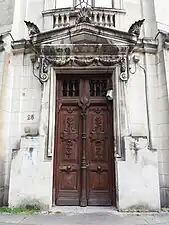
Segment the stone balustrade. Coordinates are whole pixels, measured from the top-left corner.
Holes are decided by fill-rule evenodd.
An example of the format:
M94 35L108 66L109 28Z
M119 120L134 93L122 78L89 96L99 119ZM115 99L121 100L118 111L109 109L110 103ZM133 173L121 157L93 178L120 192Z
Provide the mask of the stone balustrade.
M76 22L77 17L79 14L79 9L69 8L60 9L51 9L42 11L42 13L44 20L44 25L43 29L44 31L52 29L62 28L63 27L67 27L75 24ZM122 9L106 8L102 8L96 7L91 10L91 19L94 24L99 25L104 27L108 27L112 28L121 29L122 22L124 18L124 16L126 12Z
M110 9L105 10L97 8L96 8L91 11L91 21L98 25L110 27L115 27L115 14L114 10ZM64 27L75 24L76 19L78 14L78 9L75 10L71 9L64 9L64 11L60 10L56 10L56 11L54 14L54 28L59 27Z
M44 20L44 27L43 29L44 31L49 29L66 27L72 25L73 25L77 22L76 21L79 11L79 9L69 8L65 8L63 9L58 9L44 10L42 13ZM125 11L120 9L96 8L96 7L91 10L91 18L92 22L98 25L106 27L116 27L117 29L120 28L119 25L120 18L125 15Z

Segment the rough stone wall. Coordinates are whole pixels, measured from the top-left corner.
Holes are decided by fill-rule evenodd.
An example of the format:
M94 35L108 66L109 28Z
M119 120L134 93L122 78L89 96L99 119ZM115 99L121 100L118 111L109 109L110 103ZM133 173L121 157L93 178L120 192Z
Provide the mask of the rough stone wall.
M9 196L9 207L18 207L22 206L31 205L37 206L44 209L51 207L52 203L52 178L53 174L52 171L53 165L51 160L44 160L45 150L45 141L44 137L41 136L37 137L23 137L21 140L20 150L13 152L13 157L11 169L10 189Z

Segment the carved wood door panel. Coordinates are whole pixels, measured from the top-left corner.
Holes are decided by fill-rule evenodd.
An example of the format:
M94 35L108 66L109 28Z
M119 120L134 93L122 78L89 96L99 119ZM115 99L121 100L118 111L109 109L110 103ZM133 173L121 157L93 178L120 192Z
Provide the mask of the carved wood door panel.
M81 133L81 127L79 122L80 120L80 111L78 106L73 106L63 105L60 110L59 117L59 124L58 153L57 155L58 159L58 189L57 204L62 205L79 205L80 189L80 167L81 145L80 141Z
M80 180L81 158L81 126L80 119L81 121L80 109L77 104L79 99L79 84L80 86L79 80L72 80L74 79L69 80L58 80L57 85L57 91L58 89L57 95L58 99L57 100L57 116L56 114L57 120L56 131L57 135L56 144L56 149L57 153L55 158L57 166L55 170L56 178L55 183L56 181L56 204L61 205L79 205L80 191L81 186L80 185Z
M112 125L111 118L111 111L105 103L98 105L90 105L90 108L88 109L87 118L88 129L87 136L87 148L88 170L88 175L87 179L88 183L88 205L112 205L113 188L112 186L113 182L112 151L112 134L111 130L112 128L111 123Z
M56 167L54 167L56 204L61 205L79 205L83 206L90 205L111 205L114 199L114 173L112 137L112 107L106 99L107 79L101 80L100 79L92 80L82 76L83 77L75 79L70 78L65 80L64 79L58 80L57 87L58 92L57 107L57 117L56 132L57 136L56 141L56 152L55 157Z

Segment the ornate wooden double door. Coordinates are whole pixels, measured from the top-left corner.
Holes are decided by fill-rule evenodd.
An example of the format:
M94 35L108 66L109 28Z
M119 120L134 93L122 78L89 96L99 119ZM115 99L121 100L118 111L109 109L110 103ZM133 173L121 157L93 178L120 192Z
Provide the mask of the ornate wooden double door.
M112 105L106 98L106 93L109 82L109 77L102 78L96 77L89 78L84 76L62 76L57 82L57 116L56 133L55 156L54 176L55 180L55 197L57 205L79 205L83 206L92 205L115 205L115 184L114 159L112 125L113 121L112 112Z

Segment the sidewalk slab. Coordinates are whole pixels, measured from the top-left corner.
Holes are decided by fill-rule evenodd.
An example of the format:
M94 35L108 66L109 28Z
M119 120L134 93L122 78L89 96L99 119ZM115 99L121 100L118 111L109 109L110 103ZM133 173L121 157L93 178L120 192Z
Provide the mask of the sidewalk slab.
M21 223L27 216L28 215L22 214L12 214L4 213L0 213L0 223L4 223L2 222L7 223Z
M84 208L78 207L55 207L49 212L42 212L31 215L17 214L14 215L5 213L0 214L0 225L39 225L169 225L169 213L120 213L110 207L88 207Z
M26 224L48 225L57 225L55 224L62 225L111 225L115 225L113 224L120 225L147 225L148 223L144 218L136 216L124 216L124 217L107 213L89 213L69 215L63 213L63 215L36 215L28 216L22 223L22 224Z

